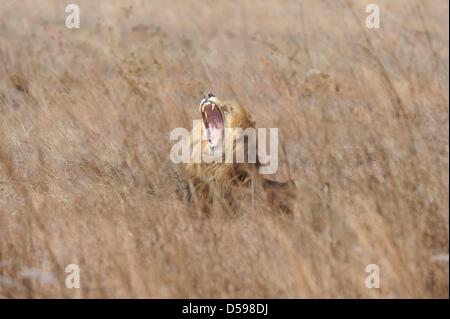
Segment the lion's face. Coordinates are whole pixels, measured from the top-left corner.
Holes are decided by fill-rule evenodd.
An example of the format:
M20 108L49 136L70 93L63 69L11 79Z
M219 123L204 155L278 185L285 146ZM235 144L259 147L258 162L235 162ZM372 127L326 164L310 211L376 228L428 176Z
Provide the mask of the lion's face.
M240 128L245 129L251 127L255 128L255 121L249 112L238 104L233 102L223 102L210 93L209 95L202 100L199 107L199 111L201 112L203 123L209 147L212 148L216 147L223 139L225 128Z

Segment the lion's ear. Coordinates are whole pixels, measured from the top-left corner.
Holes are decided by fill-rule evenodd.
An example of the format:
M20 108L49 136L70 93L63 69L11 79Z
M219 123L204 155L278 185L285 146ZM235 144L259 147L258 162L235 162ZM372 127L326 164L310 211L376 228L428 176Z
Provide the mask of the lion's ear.
M248 118L251 124L254 126L256 125L256 122L252 114L248 114Z

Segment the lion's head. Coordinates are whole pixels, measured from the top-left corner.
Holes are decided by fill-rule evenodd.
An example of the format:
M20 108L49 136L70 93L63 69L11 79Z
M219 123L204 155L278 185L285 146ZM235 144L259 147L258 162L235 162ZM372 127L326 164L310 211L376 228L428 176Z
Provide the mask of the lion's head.
M202 118L204 127L203 128L207 138L208 146L211 148L217 147L219 143L224 141L225 128L240 128L244 129L251 128L255 128L255 121L250 113L242 106L235 102L224 102L220 100L211 93L200 102L199 108Z
M209 95L202 100L199 106L200 115L202 120L196 124L201 126L194 126L191 136L191 161L186 168L187 173L194 179L203 181L224 187L231 185L241 184L248 174L244 173L251 168L256 167L256 162L250 163L248 161L243 163L236 163L233 159L233 164L225 162L225 150L231 146L234 160L237 150L243 148L242 153L246 156L249 143L248 139L240 140L235 136L236 132L226 128L240 128L244 130L248 128L255 128L255 121L249 112L243 107L235 102L226 102L222 101L210 93ZM211 161L206 161L205 158L211 158L218 155L222 157L223 162ZM252 149L256 149L256 145L252 145ZM194 132L200 132L200 134L194 134ZM196 159L202 159L199 163Z

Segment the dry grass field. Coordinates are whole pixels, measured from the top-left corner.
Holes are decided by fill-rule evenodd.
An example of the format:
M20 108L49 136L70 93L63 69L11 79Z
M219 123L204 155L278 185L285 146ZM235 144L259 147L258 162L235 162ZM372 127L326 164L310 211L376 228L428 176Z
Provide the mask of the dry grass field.
M184 298L220 297L303 298L449 298L449 202L449 41L449 2L444 0L324 1L90 1L8 1L0 1L0 298ZM181 199L179 167L170 161L170 131L177 127L192 128L192 120L200 117L197 106L207 92L245 104L253 114L258 127L278 127L280 136L279 170L273 180L298 180L298 208L291 218L269 208L265 201L257 200L254 207L244 201L234 213L216 206L207 217ZM81 8L81 29L65 28L65 5L74 2ZM379 3L381 28L368 30L365 25L367 3ZM366 289L366 265L377 264L380 268L380 289ZM80 289L70 289L65 286L67 264L80 266Z

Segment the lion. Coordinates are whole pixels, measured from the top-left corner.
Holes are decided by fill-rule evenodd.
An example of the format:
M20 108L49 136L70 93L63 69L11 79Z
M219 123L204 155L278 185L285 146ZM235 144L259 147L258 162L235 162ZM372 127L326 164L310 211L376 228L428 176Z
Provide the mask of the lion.
M295 183L290 180L284 183L270 180L258 173L261 163L257 153L253 161L248 156L248 148L252 147L256 151L258 141L247 139L240 140L235 130L227 130L227 128L239 128L243 130L250 128L255 129L256 123L253 117L247 109L235 101L222 101L211 93L200 102L199 109L201 119L193 129L190 136L191 161L184 168L184 174L189 182L189 200L195 203L205 211L209 211L210 204L217 200L234 210L236 205L236 197L247 194L261 186L266 200L271 207L286 213L292 213L293 202L296 198ZM214 155L214 150L232 148L233 159L240 150L245 156L244 161L239 163L234 161L230 163L204 160ZM224 156L222 151L219 156Z

